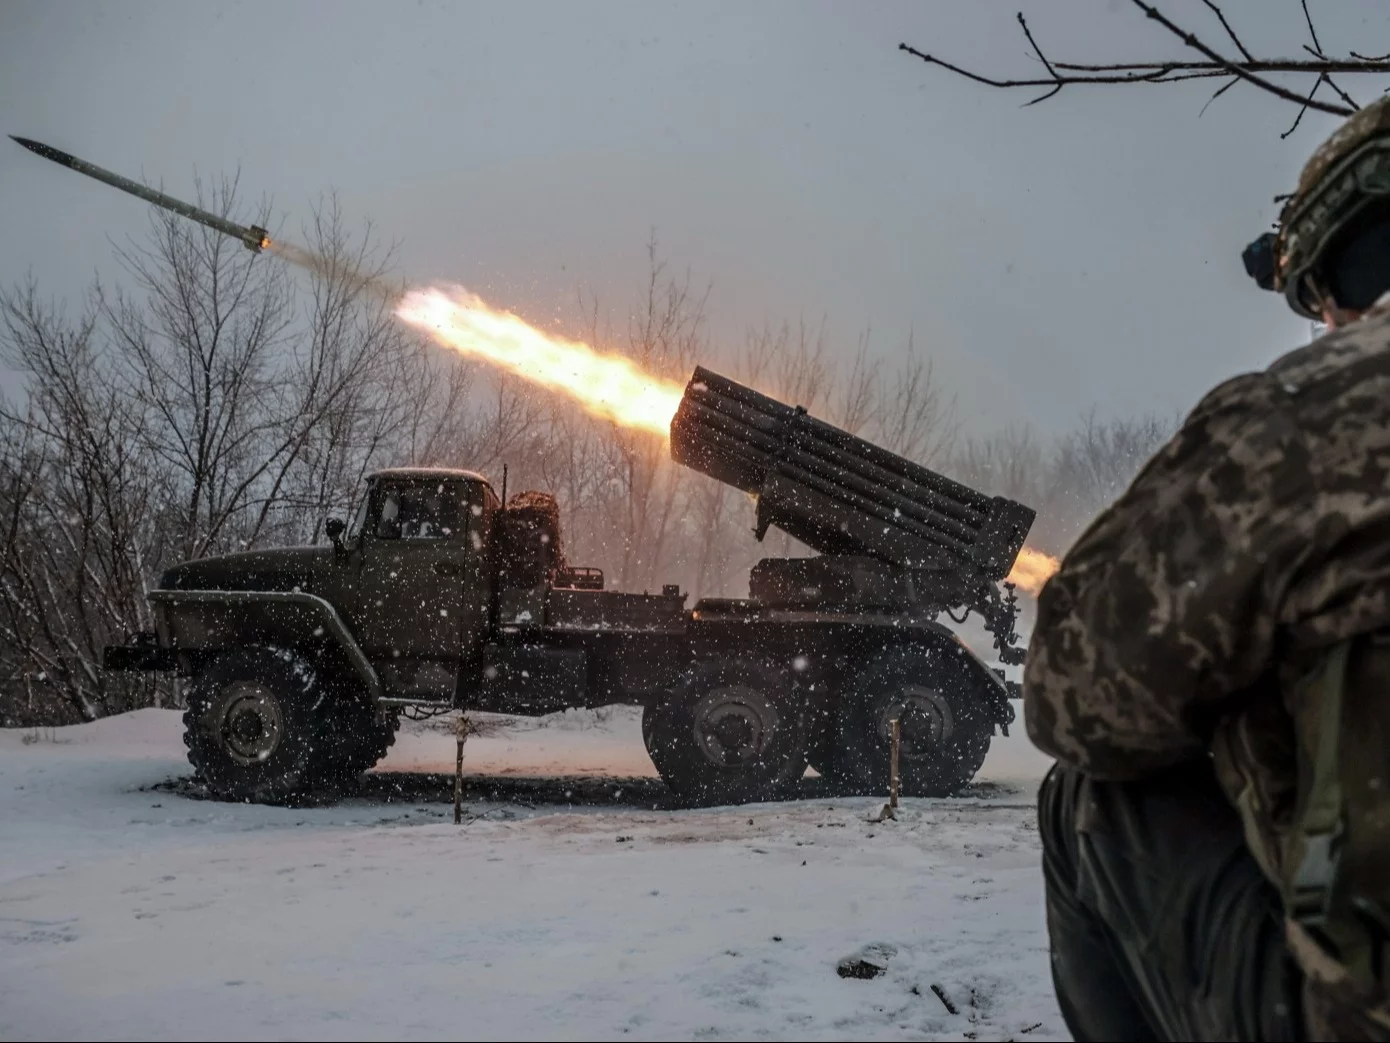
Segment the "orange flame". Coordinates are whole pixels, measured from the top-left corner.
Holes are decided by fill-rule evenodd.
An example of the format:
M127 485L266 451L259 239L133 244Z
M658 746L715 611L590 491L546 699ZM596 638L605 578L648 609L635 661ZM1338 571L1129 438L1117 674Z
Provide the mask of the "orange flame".
M684 392L684 385L645 373L624 356L602 354L585 344L544 333L515 315L492 308L474 294L459 287L450 291L432 288L407 292L394 313L405 322L425 331L439 343L468 356L486 360L539 385L569 395L591 413L622 425L668 437L670 424Z
M1025 546L1020 552L1007 580L1028 593L1037 596L1046 582L1057 570L1060 564L1058 559L1041 551Z

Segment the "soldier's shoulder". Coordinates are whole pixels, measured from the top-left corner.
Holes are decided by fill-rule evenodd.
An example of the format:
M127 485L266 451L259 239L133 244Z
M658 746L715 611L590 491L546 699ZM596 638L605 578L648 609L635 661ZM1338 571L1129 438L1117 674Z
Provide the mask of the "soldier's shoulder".
M1267 371L1252 371L1229 378L1208 391L1182 422L1169 448L1179 459L1195 454L1199 461L1214 452L1231 451L1240 443L1265 440L1272 429L1285 429L1290 426L1289 399L1280 383Z
M1360 320L1345 327L1328 332L1307 346L1292 351L1275 361L1265 372L1282 391L1296 400L1335 401L1354 391L1366 391L1377 385L1390 385L1390 306L1378 309Z

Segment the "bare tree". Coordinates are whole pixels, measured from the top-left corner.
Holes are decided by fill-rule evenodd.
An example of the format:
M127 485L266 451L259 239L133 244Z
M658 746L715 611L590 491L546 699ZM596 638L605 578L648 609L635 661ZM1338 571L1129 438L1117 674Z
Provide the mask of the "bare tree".
M410 413L433 401L410 382L411 344L379 296L364 292L389 258L366 237L349 236L331 200L317 210L307 236L322 261L300 286L281 265L259 263L225 239L157 210L149 240L118 251L134 286L119 291L96 285L76 320L41 302L33 285L0 294L0 346L7 362L26 376L25 405L0 404L0 514L5 542L0 552L0 678L21 679L28 701L36 687L57 717L89 718L160 698L162 691L137 677L108 677L100 670L102 648L131 631L149 628L145 587L172 561L240 547L313 539L327 507L353 491L366 467L397 460ZM217 184L201 201L226 214L235 208L235 182Z
M198 556L237 540L237 524L246 522L247 492L275 461L269 443L280 440L280 398L286 394L286 384L276 380L275 363L292 321L290 282L284 266L261 264L229 238L163 210L153 210L150 241L118 249L117 257L133 281L134 291L96 289L96 299L102 324L123 364L113 368L123 407L149 414L148 446L167 472L171 489L177 489L178 552L186 557ZM198 185L198 202L225 217L235 211L236 181L224 180L208 190Z
M258 543L289 526L298 540L317 540L326 509L354 497L365 472L398 451L400 428L419 404L410 398L418 389L403 381L402 359L411 359L411 338L395 321L387 299L370 288L386 282L395 252L376 243L370 224L358 235L347 230L338 200L331 195L315 207L303 235L318 262L293 297L304 309L291 328L287 347L273 369L282 392L267 406L268 434L263 469L253 472L246 491L248 514L240 540L248 544Z
M1003 496L1028 504L1039 504L1046 494L1049 482L1048 467L1042 445L1030 428L1009 427L989 436L964 439L951 462L950 469L962 482L989 494Z
M1032 506L1039 513L1029 537L1031 544L1054 553L1062 553L1097 513L1116 498L1177 427L1177 418L1148 415L1135 418L1100 419L1094 411L1082 417L1079 427L1046 444L1027 428L1009 428L988 436L965 439L945 468L961 481L988 494L1005 496Z
M873 428L879 442L898 454L923 465L934 466L949 455L957 434L955 399L944 395L934 376L931 359L916 353L914 338L910 334L904 354L898 366L889 371L883 385L875 388L880 405L875 412Z
M1035 104L1057 95L1064 87L1076 85L1106 85L1167 84L1196 80L1214 80L1220 84L1211 96L1212 101L1241 83L1298 106L1297 117L1283 136L1287 137L1310 109L1334 115L1349 116L1360 106L1334 77L1390 75L1390 54L1366 54L1352 49L1343 54L1329 53L1323 45L1306 0L1299 0L1309 38L1294 57L1259 56L1252 52L1215 0L1203 0L1217 25L1212 28L1225 40L1225 49L1218 48L1190 29L1179 25L1151 2L1129 0L1137 11L1160 26L1170 38L1180 43L1192 57L1159 59L1139 62L1082 62L1053 60L1046 55L1021 12L1017 16L1022 33L1042 72L1028 77L1001 77L982 74L902 42L899 49L929 63L979 83L998 88L1043 91L1026 104ZM1299 74L1312 84L1297 92L1268 77L1284 73ZM1390 49L1390 38L1383 43Z
M1102 421L1092 412L1083 418L1081 427L1060 441L1053 464L1051 483L1058 494L1070 498L1077 513L1088 518L1108 504L1122 492L1142 465L1176 429L1173 421L1151 415L1136 418Z
M649 434L613 426L607 432L609 486L615 494L608 499L608 532L618 544L616 578L624 588L649 587L656 583L678 520L683 478L670 464L664 440ZM669 378L682 379L704 352L704 323L710 288L698 293L691 289L689 274L679 280L668 276L654 237L648 241L648 277L643 298L629 320L624 353L647 372Z
M878 368L877 361L869 354L870 331L867 327L859 336L855 352L849 359L847 370L838 371L835 386L836 390L831 403L831 414L839 425L852 434L859 434L873 424L879 413L877 374Z
M117 685L105 684L100 670L101 650L109 637L149 622L143 596L146 573L166 549L157 505L168 480L159 460L139 451L149 420L139 409L128 408L108 360L96 342L94 309L73 321L39 302L31 285L0 298L5 360L31 375L25 409L0 406L0 511L3 515L3 543L0 547L0 671L25 679L26 697L32 706L36 686L49 709L66 719L89 719L148 701L154 689L138 679Z

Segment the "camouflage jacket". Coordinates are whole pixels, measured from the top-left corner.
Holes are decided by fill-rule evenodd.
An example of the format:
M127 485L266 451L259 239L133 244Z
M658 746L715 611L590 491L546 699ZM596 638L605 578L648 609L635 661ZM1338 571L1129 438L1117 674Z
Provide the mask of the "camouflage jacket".
M1211 391L1117 501L1082 534L1042 593L1025 668L1023 698L1027 731L1035 744L1061 762L1103 779L1130 780L1211 753L1228 795L1258 809L1246 822L1251 849L1271 879L1281 879L1283 829L1298 797L1298 761L1290 690L1320 652L1346 638L1390 626L1390 309L1382 308L1282 358L1265 371L1236 377Z

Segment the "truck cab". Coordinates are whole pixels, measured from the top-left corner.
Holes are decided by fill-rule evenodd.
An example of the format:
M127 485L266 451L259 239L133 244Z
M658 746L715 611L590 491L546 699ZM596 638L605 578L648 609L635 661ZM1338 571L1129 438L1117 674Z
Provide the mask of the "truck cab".
M401 699L415 697L428 702L452 699L460 670L479 659L490 628L496 575L493 528L501 501L483 476L468 471L419 468L398 468L372 473L352 524L333 542L336 603L365 654L374 664L385 688Z

